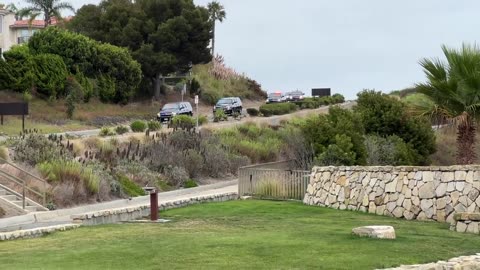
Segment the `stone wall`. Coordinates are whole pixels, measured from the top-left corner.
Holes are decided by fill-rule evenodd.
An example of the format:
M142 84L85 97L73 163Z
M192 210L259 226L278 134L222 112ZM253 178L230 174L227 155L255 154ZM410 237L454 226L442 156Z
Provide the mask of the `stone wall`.
M312 176L304 200L304 204L324 206L339 209L355 210L406 219L433 220L452 223L455 212L467 212L472 213L479 212L480 200L480 166L454 166L450 167L313 167Z
M439 261L435 263L424 264L410 265L403 265L399 267L393 268L383 269L386 270L410 270L414 269L419 270L471 270L480 269L480 254L469 256L464 256L453 258L447 261Z
M136 206L126 207L96 211L86 213L71 215L73 223L87 226L103 224L107 224L130 221L149 216L150 214L150 205L138 205ZM227 193L225 194L221 194L206 196L184 199L177 200L169 202L159 202L159 209L160 211L188 206L190 205L211 202L221 202L235 200L239 197L237 193Z

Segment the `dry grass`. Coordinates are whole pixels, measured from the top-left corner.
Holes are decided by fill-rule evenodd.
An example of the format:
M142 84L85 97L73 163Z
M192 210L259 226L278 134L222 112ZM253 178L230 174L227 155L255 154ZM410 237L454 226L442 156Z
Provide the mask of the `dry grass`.
M432 161L432 165L441 166L445 166L456 165L456 155L457 151L456 136L456 130L452 128L443 128L436 132L436 143L437 151L431 157ZM477 162L479 161L480 155L480 133L477 132L476 138L477 146L475 150L477 157Z

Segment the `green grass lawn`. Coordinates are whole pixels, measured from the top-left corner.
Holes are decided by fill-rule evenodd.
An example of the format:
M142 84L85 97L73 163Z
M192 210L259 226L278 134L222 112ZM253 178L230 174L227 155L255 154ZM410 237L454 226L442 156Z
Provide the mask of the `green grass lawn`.
M461 255L473 254L480 251L480 236L450 232L447 224L407 221L353 212L306 206L293 202L251 201L233 201L233 202L206 204L162 212L160 216L174 220L166 224L126 224L85 227L72 231L55 233L42 238L4 242L0 242L0 269L207 269L372 269L407 264L431 262ZM351 229L357 226L378 224L395 226L397 234L397 240L385 240L361 238L351 235Z

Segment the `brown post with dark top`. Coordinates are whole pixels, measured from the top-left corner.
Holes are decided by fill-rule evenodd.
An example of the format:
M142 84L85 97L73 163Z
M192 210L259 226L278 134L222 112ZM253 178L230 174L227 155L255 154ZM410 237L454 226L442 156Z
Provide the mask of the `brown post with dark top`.
M158 210L159 212L158 203L158 193L156 189L155 189L150 192L150 206L151 212L150 217L151 215L151 221L157 221L158 219Z

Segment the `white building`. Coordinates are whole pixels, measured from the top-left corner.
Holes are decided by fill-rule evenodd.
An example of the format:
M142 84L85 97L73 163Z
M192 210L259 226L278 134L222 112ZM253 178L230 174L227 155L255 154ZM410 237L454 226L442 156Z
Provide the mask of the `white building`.
M37 31L46 27L43 20L16 20L15 13L5 9L0 8L0 55L4 52L10 49L13 45L21 44L27 42L30 37ZM52 25L56 25L58 21L54 18L52 18ZM70 17L65 19L68 20L72 18Z

